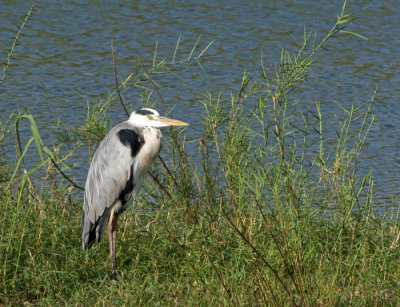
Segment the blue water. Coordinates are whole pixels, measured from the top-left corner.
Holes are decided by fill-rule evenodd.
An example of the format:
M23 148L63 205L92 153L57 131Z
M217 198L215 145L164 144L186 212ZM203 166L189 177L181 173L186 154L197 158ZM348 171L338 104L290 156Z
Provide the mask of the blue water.
M186 82L176 78L157 78L162 87L153 97L161 114L175 105L174 117L188 121L191 125L187 132L187 138L195 138L204 111L200 101L207 91L214 93L222 91L227 98L232 90L236 92L244 69L259 77L261 56L271 75L279 60L282 46L294 51L302 40L304 27L317 30L320 37L330 29L341 9L342 1L206 1L171 1L41 1L36 4L34 14L23 31L7 76L0 89L5 90L0 97L0 110L2 115L8 115L26 106L35 117L45 143L50 144L58 118L72 128L84 123L88 103L94 104L114 89L110 44L112 39L117 53L119 79L128 76L136 67L136 59L141 58L147 66L151 64L156 42L158 42L158 57L172 56L178 36L182 34L180 58L187 54L200 35L199 50L214 41L201 62L206 73L192 65L179 70ZM309 80L302 85L295 98L311 109L317 100L321 102L323 114L327 114L325 123L328 133L335 134L334 114L341 114L339 104L350 106L353 98L358 105L369 100L378 85L378 90L373 108L376 118L368 139L369 146L363 150L360 165L362 174L372 171L375 179L375 203L384 206L396 205L400 189L400 109L398 105L400 94L400 2L394 0L350 1L347 11L359 14L360 18L354 21L348 29L369 38L365 41L348 35L333 40L316 56ZM29 8L29 3L22 1L2 1L0 3L0 58L3 63L22 18ZM87 169L87 153L79 150L72 159L80 165L74 170L77 182L83 184ZM140 107L138 91L129 91L123 94L129 108ZM125 119L122 109L117 105L112 108L111 121L116 123Z

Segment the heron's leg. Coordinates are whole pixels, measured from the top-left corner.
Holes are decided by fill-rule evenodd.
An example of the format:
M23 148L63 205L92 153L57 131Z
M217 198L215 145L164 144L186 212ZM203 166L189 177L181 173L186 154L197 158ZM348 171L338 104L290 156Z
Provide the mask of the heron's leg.
M116 244L117 238L118 220L118 215L114 215L114 218L112 224L112 230L113 244L112 248L113 248L114 261L113 266L114 264L114 276L115 274L116 256Z
M116 238L117 230L118 216L114 214L114 210L112 208L108 225L109 246L110 252L111 275L111 279L116 279L116 274L115 270L116 262L116 252L115 254L116 248Z

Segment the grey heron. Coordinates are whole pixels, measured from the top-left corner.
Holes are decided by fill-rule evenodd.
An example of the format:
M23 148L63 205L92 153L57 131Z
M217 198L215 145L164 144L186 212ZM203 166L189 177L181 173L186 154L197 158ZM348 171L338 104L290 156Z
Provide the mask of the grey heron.
M148 168L154 161L160 152L162 136L159 127L171 126L184 126L188 123L160 116L156 110L144 108L131 114L128 120L118 124L111 129L100 144L93 157L88 173L85 188L82 221L82 248L85 250L91 247L93 243L100 242L106 226L108 227L111 273L111 278L116 278L115 268L116 264L116 257L115 253L118 217L127 207L129 200L136 195L142 183Z

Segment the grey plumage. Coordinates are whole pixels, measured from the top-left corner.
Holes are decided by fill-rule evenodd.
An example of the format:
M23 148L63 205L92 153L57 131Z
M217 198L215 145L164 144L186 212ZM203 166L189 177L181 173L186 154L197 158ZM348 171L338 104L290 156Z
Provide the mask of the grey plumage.
M159 116L157 111L150 109L142 109L133 113L128 120L113 127L100 144L94 156L89 169L85 189L82 222L82 246L84 250L90 248L94 242L100 242L105 229L108 224L109 230L111 269L112 274L115 278L115 246L118 216L127 208L130 199L136 195L144 179L147 170L157 157L161 148L162 135L158 127L173 125L182 126L187 124L183 122Z
M101 238L109 219L111 209L113 208L116 215L120 214L126 207L128 202L132 196L136 194L144 178L146 170L158 155L161 145L161 138L153 137L161 134L160 129L151 127L147 128L138 128L134 127L127 122L123 122L112 128L101 143L94 156L90 167L85 188L83 221L82 240L82 245L83 249L88 249L95 241L100 242ZM117 134L125 129L132 134L131 139L121 139ZM150 138L152 139L146 142L145 140ZM146 155L144 152L151 153ZM142 149L142 153L138 152ZM125 189L126 193L122 193Z

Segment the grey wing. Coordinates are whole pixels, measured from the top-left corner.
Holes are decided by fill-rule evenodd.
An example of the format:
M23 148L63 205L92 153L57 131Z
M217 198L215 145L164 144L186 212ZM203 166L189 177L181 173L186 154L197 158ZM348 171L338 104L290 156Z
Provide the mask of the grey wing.
M94 156L89 170L85 188L84 205L82 219L82 245L83 249L89 248L95 241L99 242L106 227L110 216L111 208L121 202L126 201L124 193L128 189L130 193L134 185L133 170L134 158L142 143L138 134L134 131L130 129L125 129L124 125L120 124L113 128L104 139L99 146ZM128 131L129 133L123 133Z

